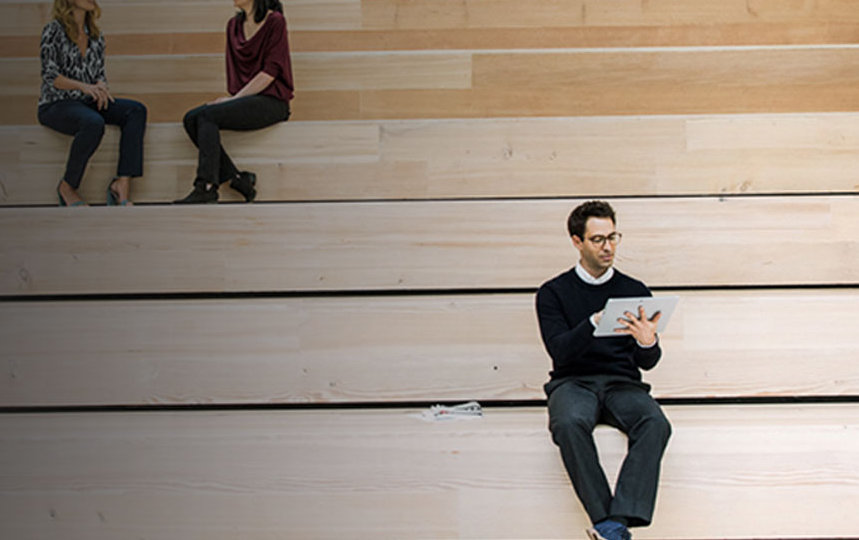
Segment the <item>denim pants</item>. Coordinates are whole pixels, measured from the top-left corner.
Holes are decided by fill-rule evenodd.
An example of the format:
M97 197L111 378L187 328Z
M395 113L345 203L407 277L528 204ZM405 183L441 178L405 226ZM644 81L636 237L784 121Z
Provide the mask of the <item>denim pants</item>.
M133 100L118 98L109 103L106 109L98 110L95 101L63 100L43 105L38 108L38 119L41 124L57 131L74 137L71 146L63 179L73 188L78 189L89 159L98 147L103 137L105 124L116 125L121 129L118 166L116 176L140 177L143 171L143 140L146 123L147 111L145 105Z
M548 396L549 426L554 442L559 446L563 461L574 488L593 524L611 517L625 518L631 527L650 525L656 498L662 457L671 433L671 427L658 404L650 395L647 384L624 377L595 375L584 377L573 377L551 381L544 386ZM593 437L593 430L598 423L608 424L620 430L628 436L628 450L619 474L613 495L600 463Z
M289 104L274 97L261 95L252 95L212 105L203 105L193 109L184 116L183 123L186 131L198 149L198 165L195 184L206 183L218 185L234 178L240 173L223 148L220 141L220 129L240 131L248 131L260 129L288 119L290 115Z

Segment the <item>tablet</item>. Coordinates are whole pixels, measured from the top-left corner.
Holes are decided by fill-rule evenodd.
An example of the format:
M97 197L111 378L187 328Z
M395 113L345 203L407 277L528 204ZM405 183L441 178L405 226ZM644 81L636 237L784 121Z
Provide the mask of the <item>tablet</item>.
M638 297L612 298L607 301L600 322L595 330L593 335L597 337L624 336L629 335L615 332L616 327L622 329L626 327L617 321L620 318L626 318L624 312L630 312L638 316L639 305L644 307L645 315L649 318L653 317L657 312L663 313L657 324L657 332L663 332L679 300L679 296L659 296L657 297Z

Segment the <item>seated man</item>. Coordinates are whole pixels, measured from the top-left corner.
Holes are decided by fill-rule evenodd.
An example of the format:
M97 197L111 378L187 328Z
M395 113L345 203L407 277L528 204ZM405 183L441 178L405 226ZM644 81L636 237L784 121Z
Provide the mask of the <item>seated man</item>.
M575 490L594 526L586 531L591 540L626 540L631 538L628 527L650 525L656 497L662 456L671 432L670 424L649 392L650 386L642 382L640 369L653 369L662 355L656 332L659 313L649 319L642 313L627 313L622 337L593 337L607 299L614 297L652 296L643 283L613 269L613 260L621 235L616 229L614 209L604 201L589 201L575 208L568 218L568 231L580 257L577 266L541 285L536 297L536 307L542 338L553 363L550 379L544 388L548 398L549 426ZM628 449L613 495L599 461L592 432L598 423L610 424L628 435Z

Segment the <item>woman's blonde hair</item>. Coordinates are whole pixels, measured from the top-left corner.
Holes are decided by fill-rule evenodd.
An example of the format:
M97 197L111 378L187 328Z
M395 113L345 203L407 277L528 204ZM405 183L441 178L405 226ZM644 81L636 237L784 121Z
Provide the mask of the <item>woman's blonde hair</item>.
M52 13L53 17L61 23L67 35L73 40L77 38L78 29L74 22L72 12L75 7L73 0L54 0ZM85 24L91 38L97 39L101 34L100 30L95 22L101 15L100 5L94 0L95 10L86 12L85 17Z

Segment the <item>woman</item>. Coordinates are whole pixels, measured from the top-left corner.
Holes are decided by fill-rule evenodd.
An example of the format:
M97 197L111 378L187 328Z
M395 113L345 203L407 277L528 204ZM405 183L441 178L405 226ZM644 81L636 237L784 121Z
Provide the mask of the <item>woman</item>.
M53 20L44 27L41 38L41 70L42 80L38 111L38 119L40 123L62 133L74 136L63 177L56 189L60 206L82 206L86 205L77 192L88 161L100 144L106 123L121 126L119 162L116 175L107 186L107 205L129 205L130 178L142 176L143 160L143 138L146 121L146 109L141 103L126 99L115 99L111 94L105 77L105 41L96 23L101 11L95 0L53 0Z
M242 194L247 202L252 201L256 194L254 173L238 170L221 145L219 130L257 130L288 119L290 112L289 103L294 91L289 51L286 24L280 0L233 0L240 12L227 23L226 69L228 96L222 97L189 111L184 118L184 127L199 151L197 172L193 190L188 196L174 202L182 204L212 203L218 201L218 186L228 181L231 187Z

